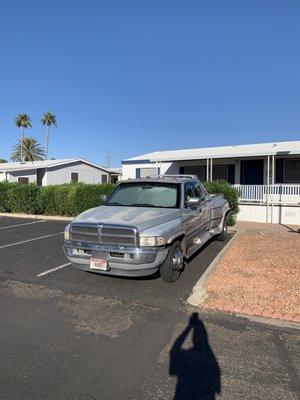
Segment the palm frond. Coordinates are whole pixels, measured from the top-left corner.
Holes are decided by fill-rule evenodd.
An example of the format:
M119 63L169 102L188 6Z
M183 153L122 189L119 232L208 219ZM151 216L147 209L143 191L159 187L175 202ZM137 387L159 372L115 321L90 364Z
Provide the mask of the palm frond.
M51 126L57 126L57 122L56 117L52 112L49 111L44 113L41 119L41 123L50 127Z
M31 122L31 120L27 113L19 113L14 119L14 123L18 128L22 127L26 129L29 127L32 127Z
M22 148L24 161L34 161L43 160L45 156L45 152L44 149L37 140L33 137L23 137L23 143L21 139L20 139L17 144L13 145L12 153L11 156L11 160L14 161L23 161L21 158L21 142L22 144Z

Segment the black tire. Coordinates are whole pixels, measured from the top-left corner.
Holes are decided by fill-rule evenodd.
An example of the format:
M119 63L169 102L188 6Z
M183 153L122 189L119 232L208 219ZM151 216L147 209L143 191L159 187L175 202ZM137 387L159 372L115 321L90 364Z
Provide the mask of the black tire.
M227 216L225 216L222 229L222 232L217 236L217 240L220 241L225 241L227 237L228 233L228 223Z
M181 244L178 240L170 246L168 255L164 262L160 268L160 273L161 277L164 282L174 282L178 280L182 271L184 267L184 262L182 248Z

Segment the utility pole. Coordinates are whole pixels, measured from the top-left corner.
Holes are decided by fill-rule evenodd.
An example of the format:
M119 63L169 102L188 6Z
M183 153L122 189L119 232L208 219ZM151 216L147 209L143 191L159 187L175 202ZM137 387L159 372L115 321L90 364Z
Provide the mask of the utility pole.
M107 151L107 159L106 164L107 168L110 168L111 166L111 158L112 160L110 151Z

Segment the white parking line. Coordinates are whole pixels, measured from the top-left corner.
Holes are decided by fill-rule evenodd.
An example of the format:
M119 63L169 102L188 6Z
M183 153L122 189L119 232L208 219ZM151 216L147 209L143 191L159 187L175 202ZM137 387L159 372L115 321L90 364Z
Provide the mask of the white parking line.
M47 221L45 220L38 220L40 221L36 221L24 223L12 225L8 226L0 227L0 230L5 229L21 226L27 225L40 223L45 222Z
M70 265L71 265L71 263L67 263L62 265L61 265L57 267L47 270L36 275L38 276L36 277L40 277L51 273L61 269Z
M59 235L63 234L65 232L61 232L53 234L52 234L39 237L31 239L25 240L18 242L13 243L0 246L0 250L1 249L14 246L21 244L22 244L26 243L43 239Z

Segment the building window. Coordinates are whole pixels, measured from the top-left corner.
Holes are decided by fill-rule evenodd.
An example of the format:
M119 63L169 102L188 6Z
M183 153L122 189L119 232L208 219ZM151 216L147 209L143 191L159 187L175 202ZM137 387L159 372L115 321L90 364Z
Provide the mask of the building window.
M18 183L21 184L29 184L29 178L27 177L18 177Z
M232 184L236 183L235 182L235 165L233 164L229 164L227 165L213 165L213 180L224 180ZM207 167L205 166L180 166L179 169L179 173L181 174L196 175L199 179L202 182L206 181L207 177Z
M300 183L300 159L285 159L284 162L284 182L287 183Z
M196 175L200 181L206 181L206 167L204 166L182 166L184 167L180 167L180 174Z
M78 181L78 173L72 172L71 173L71 182L73 183L77 183Z
M102 184L107 183L108 182L108 178L106 174L103 174L102 177Z
M228 181L228 166L226 165L213 165L213 169L212 167L213 173L213 180L223 180Z
M137 168L136 171L136 178L144 178L155 175L157 174L156 168ZM158 174L161 174L160 173L160 168L158 168Z

